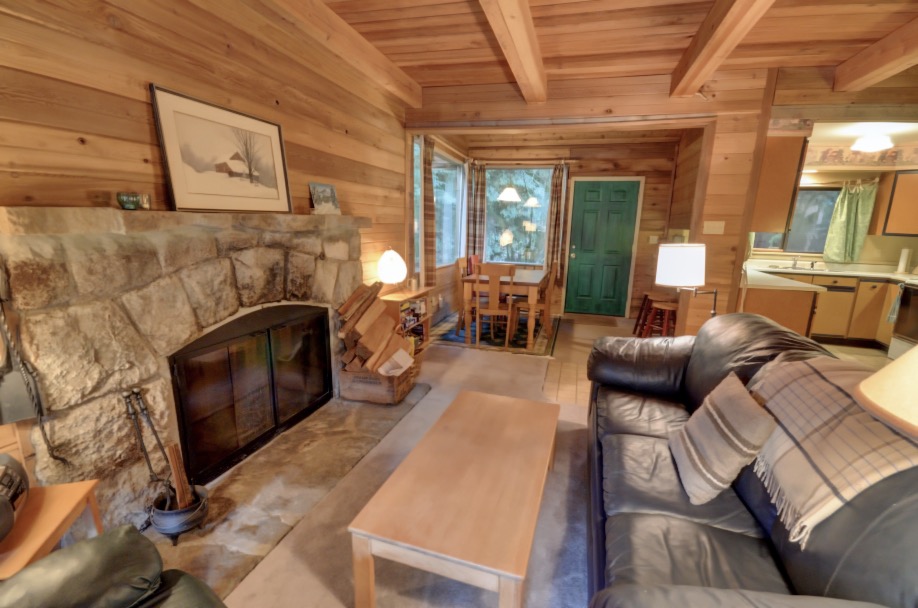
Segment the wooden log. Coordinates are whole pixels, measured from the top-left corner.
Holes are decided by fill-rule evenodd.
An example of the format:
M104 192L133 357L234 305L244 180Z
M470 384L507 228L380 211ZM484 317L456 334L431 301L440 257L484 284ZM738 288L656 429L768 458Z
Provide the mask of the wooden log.
M364 369L365 360L357 356L350 362L345 366L344 370L351 372L360 371Z
M346 315L350 309L361 302L365 297L370 287L362 283L361 283L348 298L338 309L339 315Z
M358 355L365 359L369 359L378 350L385 348L390 335L394 332L395 324L395 320L387 314L383 314L376 319L372 326L358 341L356 350Z
M381 317L385 315L386 306L384 301L376 299L370 307L363 314L353 328L353 332L359 337L365 335Z
M352 331L364 314L377 300L376 296L381 288L382 284L378 283L371 286L366 298L361 304L349 312L350 315L346 322L340 328L338 334L338 338L343 338L348 332Z
M360 338L352 331L345 335L343 339L347 350L351 349L356 348L357 340Z
M342 355L341 359L344 364L349 363L357 354L356 350L356 346L350 348Z
M358 301L353 304L353 305L342 318L347 321L355 317L359 318L373 302L381 290L382 286L382 282L377 282L367 288L367 291L365 291Z
M366 366L369 371L376 372L382 364L386 362L399 350L403 350L407 353L410 353L410 343L402 336L392 333L387 345L367 361Z
M171 444L165 447L166 454L172 473L173 485L176 492L176 497L179 509L183 509L187 507L192 503L193 497L193 493L189 485L185 472L180 447L176 444Z

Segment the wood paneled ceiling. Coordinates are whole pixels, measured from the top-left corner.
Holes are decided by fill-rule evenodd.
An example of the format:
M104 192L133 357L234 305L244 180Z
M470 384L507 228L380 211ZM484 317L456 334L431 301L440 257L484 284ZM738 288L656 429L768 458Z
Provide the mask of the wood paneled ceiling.
M857 90L918 63L918 0L528 0L324 0L329 7L423 87L515 83L527 101L538 102L545 89L540 77L549 81L596 77L673 74L673 95L693 95L715 69L811 66L844 66L836 71L836 90Z

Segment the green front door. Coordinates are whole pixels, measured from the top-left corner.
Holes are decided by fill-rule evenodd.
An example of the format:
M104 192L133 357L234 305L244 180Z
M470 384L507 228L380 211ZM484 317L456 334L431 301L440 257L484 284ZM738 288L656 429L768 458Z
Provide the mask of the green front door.
M640 181L607 181L587 182L579 181L574 183L574 191L565 306L565 312L625 316L628 290Z

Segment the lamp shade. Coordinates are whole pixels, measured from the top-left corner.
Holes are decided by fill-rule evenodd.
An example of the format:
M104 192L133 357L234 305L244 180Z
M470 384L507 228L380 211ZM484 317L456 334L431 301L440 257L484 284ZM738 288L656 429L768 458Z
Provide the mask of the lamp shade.
M501 202L521 202L521 198L515 187L509 186L502 190L502 191L499 195L497 200Z
M403 281L407 275L407 267L405 262L401 256L395 251L390 248L382 254L378 262L377 271L380 280L386 284L394 284Z
M505 247L503 246L508 246L513 243L514 238L513 234L509 228L504 230L500 236L499 241L500 246Z
M865 410L878 419L912 437L918 437L918 394L915 390L915 378L918 373L918 346L911 349L872 375L859 383L854 392L857 400Z
M655 283L662 286L679 287L698 287L705 284L705 252L706 248L704 244L663 244L659 246Z
M870 153L885 150L893 147L893 143L889 135L875 133L861 136L851 146L851 151L857 151Z
M540 204L538 200L534 197L531 197L527 199L528 200L524 203L524 207L531 208L539 208Z

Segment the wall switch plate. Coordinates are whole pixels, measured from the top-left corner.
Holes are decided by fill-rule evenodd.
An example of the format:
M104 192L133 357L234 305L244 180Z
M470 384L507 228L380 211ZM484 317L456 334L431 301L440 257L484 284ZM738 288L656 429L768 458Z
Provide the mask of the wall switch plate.
M649 243L652 244L658 244L659 242L659 236L657 235L650 235L649 238Z
M725 230L725 221L704 221L703 228L703 234L723 235Z

